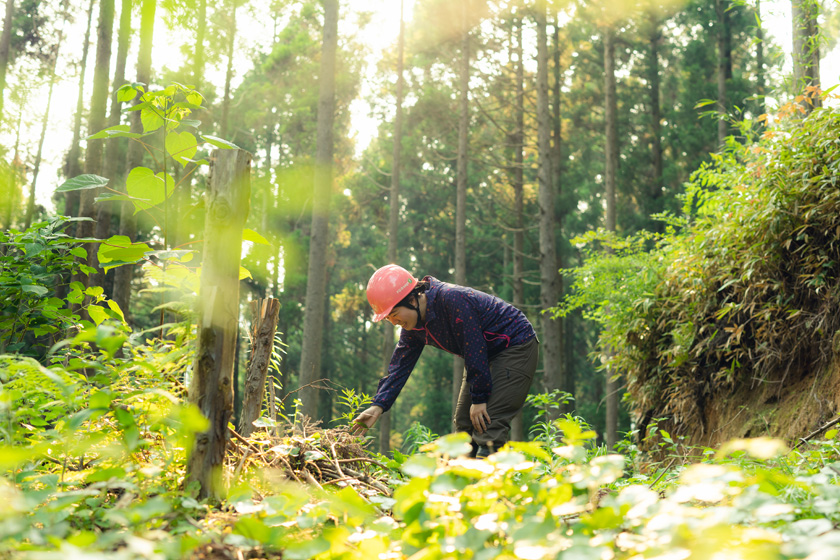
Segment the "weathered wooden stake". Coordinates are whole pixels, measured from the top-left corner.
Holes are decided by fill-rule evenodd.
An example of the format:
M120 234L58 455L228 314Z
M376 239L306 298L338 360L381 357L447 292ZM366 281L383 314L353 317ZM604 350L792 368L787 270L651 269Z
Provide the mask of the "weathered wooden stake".
M189 401L197 405L209 422L207 431L197 434L194 447L187 462L187 482L198 481L200 485L199 498L221 498L224 493L221 472L228 436L228 424L233 412L233 373L239 311L239 275L243 227L249 211L251 155L246 150L214 150L205 201L206 205L205 236L199 300L200 304L196 356L189 388Z
M244 436L250 435L254 431L253 421L258 418L264 396L266 392L266 379L274 344L274 338L279 315L279 300L271 298L252 301L251 305L254 316L251 332L251 353L245 385L243 402L240 418L239 433Z

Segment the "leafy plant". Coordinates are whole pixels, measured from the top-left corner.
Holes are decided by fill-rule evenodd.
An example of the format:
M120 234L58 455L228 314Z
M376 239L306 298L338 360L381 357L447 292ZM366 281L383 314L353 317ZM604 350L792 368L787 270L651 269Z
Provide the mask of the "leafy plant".
M368 407L372 401L371 397L364 393L357 394L354 389L342 389L341 393L338 398L338 404L344 411L333 421L337 425L349 425L361 409Z
M409 427L403 434L403 452L408 455L414 454L423 446L436 440L439 436L429 428L415 421Z
M69 282L73 274L88 274L93 270L78 259L86 256L86 252L78 240L66 233L66 229L81 219L56 217L46 221L34 224L24 232L13 230L0 233L0 241L5 249L0 255L0 351L19 353L42 357L47 349L72 329L98 324L108 319L123 320L123 314L115 302L104 297L102 288L86 288L79 282ZM85 311L92 321L82 319L80 310Z
M194 256L194 250L172 247L171 236L177 221L172 214L170 200L177 188L186 183L198 167L210 164L206 159L194 159L204 144L226 149L237 148L232 144L214 136L200 134L197 129L200 123L192 114L202 108L203 97L194 88L174 83L160 90L147 90L144 84L134 83L122 86L117 92L117 101L125 103L139 97L139 101L123 110L130 112L139 112L143 132L131 132L129 125L115 125L90 136L89 140L124 138L140 143L152 159L153 167L137 166L128 172L124 192L110 186L110 178L87 174L69 178L55 192L66 192L97 188L104 189L104 193L96 198L96 203L129 202L134 206L134 214L142 213L150 219L162 237L158 249L145 242L135 242L123 235L116 235L102 241L97 254L100 265L106 272L116 267L144 263L144 272L155 284L145 291L162 294L161 303L157 310L171 310L190 316L192 308L190 299L183 296L197 293L200 275L190 264ZM186 171L176 180L170 170L174 166L179 166ZM251 231L247 240L260 242L261 236ZM166 292L177 292L178 297L166 299ZM243 268L239 274L244 278L250 276Z

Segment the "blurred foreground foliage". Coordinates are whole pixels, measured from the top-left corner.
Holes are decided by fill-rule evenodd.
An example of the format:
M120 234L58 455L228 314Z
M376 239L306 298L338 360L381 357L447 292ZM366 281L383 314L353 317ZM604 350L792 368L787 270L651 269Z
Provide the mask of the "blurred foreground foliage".
M789 452L778 439L735 440L720 450L686 449L660 430L657 434L667 464L650 462L628 438L618 455L594 444L595 434L583 419L567 416L538 428L538 441L514 443L484 461L465 457L470 448L465 434L450 435L422 444L413 455L369 456L378 476L393 488L392 496L365 494L336 480L331 485L302 484L257 463L231 462L222 474L230 487L225 503L196 502L195 489L183 487L185 457L195 432L204 428L203 418L184 401L181 380L191 358L185 344L162 342L133 345L129 338L119 359L91 351L85 342L68 346L85 365L84 372L59 365L46 367L27 357L0 357L0 502L0 558L155 559L198 558L551 558L708 558L725 550L727 558L827 558L840 553L838 463L837 430L826 433L823 439ZM271 453L314 464L321 431L286 437ZM566 396L554 394L539 401L544 408ZM266 438L266 431L257 431L252 438Z

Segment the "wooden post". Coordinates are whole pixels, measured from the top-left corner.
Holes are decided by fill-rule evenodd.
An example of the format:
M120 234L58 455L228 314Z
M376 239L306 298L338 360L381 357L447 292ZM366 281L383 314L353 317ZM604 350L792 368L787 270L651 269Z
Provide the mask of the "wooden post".
M233 373L239 313L239 273L243 227L249 211L251 154L242 150L215 150L211 159L211 168L205 200L206 204L205 237L200 289L197 350L189 390L189 401L197 405L209 422L207 431L197 434L194 447L187 462L187 483L196 480L200 483L199 498L221 498L224 492L221 474L228 436L228 426L233 410Z
M240 418L239 433L244 436L250 435L254 431L253 421L258 418L265 391L267 374L274 345L274 338L279 315L279 300L272 298L251 301L254 320L251 331L251 353L244 390L244 395Z

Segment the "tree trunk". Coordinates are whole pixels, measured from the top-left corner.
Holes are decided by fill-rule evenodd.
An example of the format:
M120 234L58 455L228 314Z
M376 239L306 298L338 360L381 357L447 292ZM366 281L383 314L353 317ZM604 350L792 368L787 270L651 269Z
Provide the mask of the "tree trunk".
M462 15L463 31L461 61L459 76L459 108L458 145L456 171L456 203L455 226L455 275L454 280L455 284L466 285L466 204L468 152L469 104L469 86L470 52L469 48L470 34L467 22L467 5L465 1L462 5ZM463 378L464 366L464 360L460 357L454 355L452 371L452 405L453 419Z
M300 393L303 414L315 420L318 416L318 391L311 385L321 377L321 355L323 339L323 327L326 296L326 268L330 206L333 182L333 143L335 107L335 73L337 42L338 0L322 0L325 10L321 66L319 76L319 98L318 111L312 218L303 337L300 367Z
M554 45L553 52L554 62L553 115L552 176L556 199L562 197L563 190L562 185L563 162L562 155L562 123L561 100L562 75L561 56L562 52L560 32L560 15L556 14L554 26ZM567 370L567 358L565 348L566 319L562 316L554 320L557 322L558 350L559 355L557 365L560 372L560 384L557 388L570 393L574 393L574 380ZM557 283L557 297L558 301L563 297L564 289L564 277L560 271L564 266L562 251L557 250L557 259L556 266L558 270ZM555 216L556 232L563 232L563 212ZM561 407L558 412L570 412L571 407Z
M208 429L196 435L195 445L188 459L186 481L199 481L199 499L211 497L217 500L224 494L222 468L228 435L228 424L233 412L233 374L238 332L239 304L239 271L243 228L247 217L250 194L250 154L242 150L216 150L211 159L211 168L206 197L206 217L200 293L201 310L199 315L197 349L189 391L189 401L197 406L210 423Z
M515 51L517 59L515 71L515 128L511 143L514 150L514 167L512 184L514 192L514 212L515 228L513 236L513 253L512 257L513 269L513 305L519 309L524 309L525 300L524 293L524 233L525 229L524 210L524 151L525 147L524 120L525 111L524 104L524 71L523 48L523 21L521 16L516 19L515 27L516 39ZM515 441L524 441L526 437L521 410L515 417L511 426L511 438Z
M389 200L388 251L388 263L396 263L398 258L399 208L399 192L401 168L401 159L404 81L403 71L404 45L404 0L400 0L400 26L398 40L397 76L396 91L396 111L394 123L393 144L393 158ZM391 323L385 322L382 368L383 375L387 375L387 370L394 347L394 327ZM387 454L390 450L391 415L390 411L383 414L379 421L380 431L380 453Z
M551 147L552 119L550 110L548 81L549 65L546 12L544 6L536 10L537 40L537 92L538 180L540 268L540 308L545 310L558 304L560 295L559 288L560 284L556 251L555 232L555 193L552 174ZM542 328L543 383L546 391L551 391L563 388L562 343L559 323L548 314L542 314L540 320Z
M728 13L724 4L727 0L715 0L716 22L717 59L718 63L717 74L717 100L718 110L721 114L718 120L718 145L722 147L729 132L729 125L726 116L728 104L727 97L727 80L730 66L729 57L729 34Z
M223 99L222 102L222 111L220 133L222 138L227 138L229 134L229 111L232 79L233 75L233 56L237 29L236 24L236 2L232 0L231 7L230 26L227 47L227 65Z
M195 62L193 68L193 86L196 90L201 91L204 76L205 56L206 22L207 0L199 0L198 4L196 36L195 53Z
M115 8L115 0L100 0L100 8L97 37L97 47L92 95L88 121L88 134L92 135L104 128L106 124L112 37ZM85 174L102 175L104 140L88 141L85 162ZM81 192L79 216L95 219L94 199L103 189L86 189ZM95 230L93 221L81 221L78 225L76 235L81 238L92 237ZM98 269L97 245L87 243L86 248L88 252L87 265ZM85 275L82 283L88 283L91 279Z
M141 12L140 40L137 67L137 83L149 84L151 72L151 60L156 4L156 0L143 0ZM131 266L122 266L115 269L114 284L114 300L128 317L130 313L131 284L135 268ZM137 235L137 221L132 203L124 202L121 207L120 228L119 233L134 242ZM134 141L129 143L126 159L126 166L127 172L141 164L143 156L143 146L138 142ZM140 111L133 111L131 115L131 131L140 133L143 129L140 117ZM135 103L141 102L139 96Z
M89 48L94 0L90 0L87 16L87 24L83 44L83 51L80 63L80 70L76 111L74 116L73 135L65 166L65 177L70 178L80 175L83 171L80 163L81 145L81 124L84 107L84 90L86 70ZM65 209L64 214L68 216L77 216L79 211L80 191L71 191L65 194Z
M117 42L117 51L113 87L114 91L126 83L125 72L131 32L131 0L121 0L120 19ZM110 180L112 185L118 185L124 180L125 172L125 158L120 155L124 153L127 139L119 138L113 138L108 140L105 146L105 157L103 167L103 175ZM112 205L108 203L98 204L96 219L95 236L101 239L109 237L112 233ZM113 93L111 96L107 127L112 127L120 124L121 106ZM108 286L104 286L109 298L113 293L113 274L107 277L110 281ZM95 285L102 285L104 278L98 280Z
M758 96L757 109L757 115L761 115L766 113L766 81L765 64L764 41L764 33L763 24L761 18L761 0L756 0L755 14L757 23L756 34L756 95Z
M251 306L254 317L251 332L251 351L246 380L239 424L239 431L242 436L249 436L254 430L253 422L258 419L266 389L267 374L274 347L274 339L278 319L280 304L279 300L272 298L251 301Z
M13 20L14 8L14 0L6 0L6 5L3 30L0 39L0 119L2 121L4 105L4 99L7 71L11 53L10 51Z
M648 40L649 44L649 55L648 74L651 134L652 179L650 183L650 200L648 208L648 217L654 213L662 212L663 180L661 129L660 81L659 58L659 43L661 39L661 33L659 23L654 14L648 14L649 30ZM651 222L651 230L663 232L662 221Z
M799 95L805 93L805 99L800 101L800 105L808 112L821 104L819 97L811 94L808 88L820 88L820 58L818 17L820 8L818 0L791 0L793 45L792 49L794 88L794 94Z
M605 153L606 157L605 166L605 176L606 230L616 232L616 186L618 167L617 102L616 93L614 29L607 26L604 30L604 62L605 84ZM608 369L606 373L606 407L605 440L608 449L612 448L617 441L618 400L619 382L617 378L617 373Z

